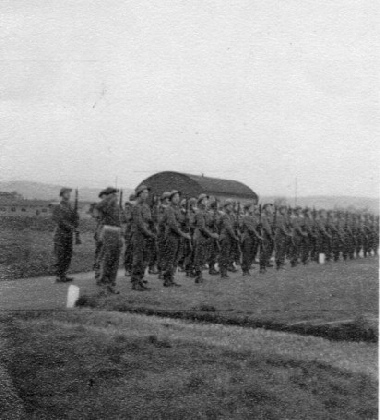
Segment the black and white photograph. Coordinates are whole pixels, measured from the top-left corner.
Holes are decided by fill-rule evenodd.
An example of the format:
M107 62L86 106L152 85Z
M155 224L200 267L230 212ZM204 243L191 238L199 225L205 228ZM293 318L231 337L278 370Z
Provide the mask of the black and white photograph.
M379 4L372 0L191 0L1 0L0 13L0 420L374 420L378 418L379 246L380 145L379 66Z

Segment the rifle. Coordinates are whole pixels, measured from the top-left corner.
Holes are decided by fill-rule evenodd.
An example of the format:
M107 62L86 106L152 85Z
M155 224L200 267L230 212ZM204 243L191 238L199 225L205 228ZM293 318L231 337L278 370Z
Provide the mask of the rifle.
M78 228L79 224L78 202L79 192L78 193L78 188L76 188L75 193L74 209L75 219L75 244L78 245L82 244L82 242L80 238L80 233Z

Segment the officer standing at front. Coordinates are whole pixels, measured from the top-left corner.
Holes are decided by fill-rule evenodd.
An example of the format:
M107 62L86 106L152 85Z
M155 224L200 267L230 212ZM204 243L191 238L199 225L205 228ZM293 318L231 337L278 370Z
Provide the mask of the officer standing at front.
M56 263L55 265L56 269L57 283L69 282L73 280L72 278L66 276L71 263L73 251L73 234L78 227L78 218L70 202L72 189L68 188L62 188L60 191L61 200L58 206L55 207L53 211L53 221L57 224L54 236L54 251L56 259Z

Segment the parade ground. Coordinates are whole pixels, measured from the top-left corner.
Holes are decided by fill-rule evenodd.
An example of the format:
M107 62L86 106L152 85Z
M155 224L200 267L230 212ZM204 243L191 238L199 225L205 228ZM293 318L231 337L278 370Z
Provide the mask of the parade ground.
M146 275L151 290L144 292L131 291L130 278L125 277L123 269L118 272L117 287L121 294L104 298L98 298L93 272L74 274L74 284L78 286L85 305L107 310L128 311L138 311L153 314L187 311L214 313L221 317L232 319L239 318L258 321L262 320L285 323L320 322L331 322L347 320L362 316L378 318L378 256L346 262L330 263L324 265L310 264L278 271L269 268L266 274L260 274L256 265L250 277L243 277L240 272L230 274L230 279L222 279L218 276L210 276L205 272L205 280L203 284L195 284L193 280L178 271L176 278L181 287L165 288L157 276ZM0 282L0 309L5 310L33 310L64 309L66 304L68 284L56 284L53 276L47 276Z

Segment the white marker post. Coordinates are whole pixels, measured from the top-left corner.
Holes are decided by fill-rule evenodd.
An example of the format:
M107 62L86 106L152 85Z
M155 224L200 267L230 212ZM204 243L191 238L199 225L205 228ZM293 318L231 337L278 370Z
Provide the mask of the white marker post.
M79 287L74 285L70 285L68 289L67 299L67 303L66 307L69 308L74 308L75 306L76 301L79 299L80 291Z
M325 254L323 253L319 253L319 264L325 264Z

